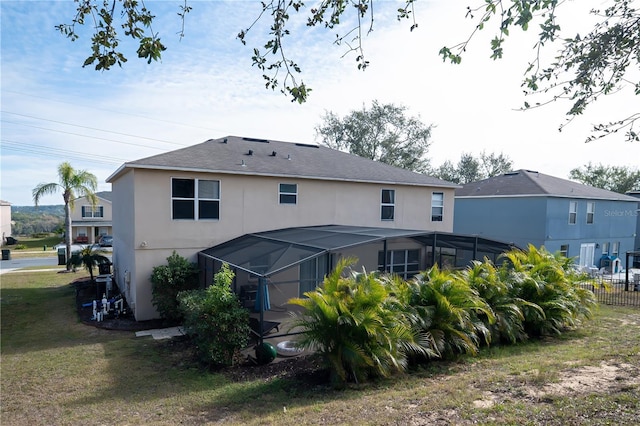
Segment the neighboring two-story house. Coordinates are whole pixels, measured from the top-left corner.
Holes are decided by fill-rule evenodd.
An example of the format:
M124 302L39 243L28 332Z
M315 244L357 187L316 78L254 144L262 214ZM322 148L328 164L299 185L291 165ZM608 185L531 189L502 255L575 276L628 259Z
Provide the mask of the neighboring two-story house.
M634 250L637 231L638 199L633 197L528 170L519 170L499 176L467 184L456 190L455 202L454 229L456 233L472 234L514 243L522 248L532 243L535 247L543 246L551 252L560 252L569 257L575 257L578 264L585 268L600 268L607 259L618 258L624 260L625 252Z
M269 280L296 282L295 290L280 295L281 303L290 295L298 296L308 282L314 282L340 257L352 255L360 259L359 268L392 270L408 275L441 258L456 259L454 249L430 250L426 247L436 239L444 242L453 229L453 213L455 184L321 146L230 136L124 164L106 180L112 184L112 202L119 207L113 213L114 245L113 252L114 278L138 320L156 318L157 313L152 303L150 276L154 267L164 264L173 251L193 261L199 260L207 281L210 277L207 260L225 259L225 251L244 254L245 259L234 264L239 276L244 273L248 282L259 273L263 279L270 273L283 275L268 275ZM258 250L247 259L248 250L263 247L277 240L285 243L272 250ZM472 251L483 251L477 238L467 244L465 256L470 257ZM245 245L219 246L241 238ZM356 247L366 247L367 243L376 244L364 252ZM259 234L260 241L250 240ZM320 240L310 240L324 234Z
M72 230L72 242L83 244L93 244L98 243L100 237L104 235L112 235L112 204L110 191L104 191L95 193L98 202L94 205L86 197L82 197L75 199L71 212Z
M6 238L11 236L12 229L11 218L11 203L0 199L0 233L2 240L0 241L0 245L4 245L6 242Z

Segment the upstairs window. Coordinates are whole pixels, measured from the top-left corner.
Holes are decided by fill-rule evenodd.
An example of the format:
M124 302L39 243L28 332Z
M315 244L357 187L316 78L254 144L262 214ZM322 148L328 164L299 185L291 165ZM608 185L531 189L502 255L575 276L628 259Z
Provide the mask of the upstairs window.
M85 205L81 207L82 213L82 218L100 218L104 217L103 215L104 207L102 206L97 206Z
M389 189L383 189L381 193L381 220L386 221L394 221L395 199L395 190Z
M588 202L587 204L587 208L586 223L588 224L592 224L594 223L595 203L596 202Z
M220 189L219 181L214 180L188 179L172 178L172 219L189 219L193 220L206 219L219 219Z
M279 186L279 204L297 204L297 184L288 184L281 183Z
M569 216L569 224L576 224L577 212L577 202L575 201L570 201Z
M431 221L436 221L440 222L443 221L444 196L445 195L441 191L432 193L431 212Z

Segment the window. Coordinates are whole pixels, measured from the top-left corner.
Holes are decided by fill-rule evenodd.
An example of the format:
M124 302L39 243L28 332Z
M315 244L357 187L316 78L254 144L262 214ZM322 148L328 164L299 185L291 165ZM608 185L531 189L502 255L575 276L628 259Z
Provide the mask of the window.
M381 195L381 220L387 220L392 221L394 220L395 198L395 190L387 189L383 189Z
M568 257L569 246L568 244L564 244L560 246L560 254L565 257Z
M297 204L297 184L284 184L280 183L279 186L279 204Z
M588 202L587 205L587 210L586 223L588 224L592 224L594 223L595 203L596 202Z
M328 256L327 254L311 259L301 263L299 269L300 280L299 283L299 297L304 297L305 292L313 291L318 287L322 285L324 278L328 272Z
M604 242L602 245L602 255L608 255L609 253L609 242Z
M569 224L576 224L577 212L577 202L575 201L570 201L569 216Z
M172 178L172 219L219 219L219 212L220 194L219 181L212 180L188 179Z
M420 249L411 249L409 250L399 250L387 251L386 265L389 271L406 279L407 279L419 272L420 262ZM378 256L378 271L385 271L384 251L379 251Z
M103 206L97 206L85 205L81 207L82 213L82 217L85 218L100 218L104 217L103 214L103 210L104 210Z
M443 221L444 194L445 193L439 192L432 193L431 212L431 221L439 221L439 222Z
M619 247L620 243L618 242L614 242L612 245L611 255L617 257L618 257L619 253Z

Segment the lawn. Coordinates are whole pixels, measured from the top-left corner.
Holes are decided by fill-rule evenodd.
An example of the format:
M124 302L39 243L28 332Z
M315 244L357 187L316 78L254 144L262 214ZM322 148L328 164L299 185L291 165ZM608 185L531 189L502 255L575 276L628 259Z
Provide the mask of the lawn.
M63 242L63 239L59 236L37 237L39 238L29 237L18 237L18 245L4 246L3 249L10 249L12 259L23 258L46 257L57 257L57 252L52 248L57 244ZM16 246L25 247L20 249L16 249Z
M486 348L476 357L463 357L454 362L434 362L409 374L337 391L308 377L250 374L240 381L237 375L203 370L193 362L190 350L181 341L154 341L150 337L136 338L133 332L103 330L80 323L74 310L75 290L69 281L80 276L50 272L8 273L1 276L1 425L150 424L157 425L194 424L266 424L299 425L332 424L452 424L595 425L636 423L640 409L640 310L602 306L593 320L559 338L550 337L520 345Z

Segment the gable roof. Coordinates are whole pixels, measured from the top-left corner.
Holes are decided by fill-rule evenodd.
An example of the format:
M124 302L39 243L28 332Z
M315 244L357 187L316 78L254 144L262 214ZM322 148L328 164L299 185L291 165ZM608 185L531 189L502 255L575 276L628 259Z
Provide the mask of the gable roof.
M99 198L100 198L109 202L112 202L112 192L110 191L99 191L101 192L96 192L95 195ZM77 200L81 198L86 198L84 197L79 197L74 200Z
M385 164L322 146L269 140L230 136L222 138L209 140L202 143L177 150L126 163L106 179L109 183L118 178L127 169L152 169L267 176L360 182L367 182L457 188L459 185L429 176Z
M521 169L498 176L467 184L456 190L456 198L487 197L511 197L534 196L544 196L574 198L599 199L627 201L638 201L633 197L602 189L593 187L569 180L559 178L533 171Z

